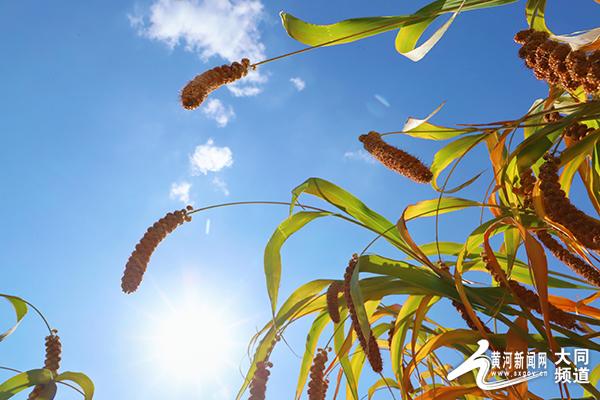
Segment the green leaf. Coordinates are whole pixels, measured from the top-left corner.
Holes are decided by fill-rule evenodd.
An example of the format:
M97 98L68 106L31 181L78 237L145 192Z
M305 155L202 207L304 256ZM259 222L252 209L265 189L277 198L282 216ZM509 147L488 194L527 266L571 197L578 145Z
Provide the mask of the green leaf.
M459 136L476 131L477 130L460 129L445 127L437 125L428 122L424 122L413 128L408 130L404 129L402 133L412 137L437 141L450 139ZM415 120L409 119L409 123Z
M428 122L433 116L439 112L444 105L443 103L423 119L409 117L403 128L402 133L417 138L432 140L444 140L453 138L471 132L478 131L474 128L457 129L455 128L444 127L432 124Z
M95 390L93 382L88 376L82 373L76 372L72 372L68 371L60 374L54 380L58 382L63 382L68 381L72 382L79 386L83 392L85 400L92 400Z
M589 383L596 387L600 379L600 364L598 364L590 373L589 378ZM584 396L590 396L593 394L587 390L584 390Z
M526 6L526 17L529 27L538 31L545 31L551 34L552 32L547 28L545 20L545 12L546 0L528 0Z
M287 13L283 12L280 15L283 25L287 33L294 39L309 46L323 45L325 43L331 43L328 45L337 45L351 42L392 30L396 29L410 19L408 16L378 17L353 18L336 23L327 25L317 25L306 22Z
M561 165L565 165L574 159L578 158L579 156L584 155L591 154L592 151L597 142L600 140L600 128L588 134L585 138L584 138L578 142L574 145L564 150L561 154Z
M308 333L305 346L305 350L301 364L296 391L296 399L300 399L311 367L318 341L324 329L331 320L327 311L320 313L314 321Z
M510 274L513 268L516 258L516 254L518 249L521 242L521 238L519 233L517 229L513 228L514 229L507 229L504 233L504 254L506 255L507 263L505 270Z
M402 352L408 331L411 327L412 317L416 311L424 296L420 295L411 295L406 299L399 312L395 321L394 331L390 351L390 355L392 366L392 370L399 381L402 381L403 352Z
M556 123L547 125L543 128L536 131L522 141L511 154L509 158L509 165L514 164L515 158L519 172L540 163L543 155L550 149L565 127L578 120L583 119L589 115L594 115L600 112L600 104L594 102L581 104L574 112L561 119Z
M264 270L268 292L271 303L272 312L274 313L276 309L279 289L281 278L281 256L280 251L282 246L289 237L310 222L317 218L331 215L330 213L322 212L306 212L302 211L290 216L280 224L271 237L265 249L264 256Z
M579 156L567 163L563 169L562 173L560 175L559 182L561 186L562 190L564 190L567 195L569 195L571 187L574 177L577 172L580 165L584 162L586 158L586 154L580 154Z
M400 388L396 381L392 378L387 378L383 377L385 378L381 378L372 385L368 390L368 399L370 400L374 397L375 392L383 388L387 388L388 387L398 389L400 390Z
M485 171L482 171L477 174L471 178L457 186L453 188L447 189L444 190L444 193L448 194L452 194L462 190L463 189L468 186L475 182L478 178L482 176Z
M13 333L17 328L23 318L24 318L28 311L28 306L24 300L18 297L10 295L0 294L0 298L1 296L10 302L14 310L16 317L16 322L10 329L5 332L0 334L0 342Z
M52 382L52 374L49 370L43 369L36 369L20 373L10 378L6 381L0 384L0 400L6 400L11 398L16 394L27 388L40 384L46 384Z
M274 321L277 326L282 326L284 322L299 318L311 312L307 309L304 313L300 312L306 305L314 300L314 298L322 292L324 288L331 284L332 280L316 280L304 284L294 291L283 304L277 313L274 319L269 321L255 336L256 339L259 335L265 334L254 353L252 363L248 369L243 383L240 388L236 397L237 400L241 398L248 386L256 368L256 362L264 360L268 349L271 345L271 342L275 336L272 328ZM251 345L255 340L253 338ZM319 306L317 303L316 310Z
M476 201L453 197L444 197L440 199L425 200L409 206L406 208L404 214L406 221L418 218L434 216L437 214L439 215L452 212L471 207L480 207L485 206L481 203Z
M389 16L357 18L350 19L327 25L318 25L305 22L283 11L280 15L283 25L287 33L296 40L309 46L327 46L348 43L385 32L403 27L409 30L405 33L400 31L399 36L396 40L396 48L403 54L412 59L418 60L438 41L449 26L448 22L441 28L427 41L420 48L415 49L418 40L426 29L438 16L448 13L455 13L461 9L465 11L498 6L511 3L517 0L437 0L411 15Z
M346 398L359 399L357 383L348 354L348 349L343 350L342 348L345 342L345 322L348 314L346 309L342 309L340 312L340 323L334 325L334 348L345 377L346 383ZM351 331L352 327L350 327Z
M464 5L466 1L462 1L459 7L453 13L450 19L445 23L428 39L424 43L417 47L417 42L430 25L438 18L434 17L427 16L440 5L443 5L444 1L436 1L416 12L413 16L419 16L423 15L426 19L423 21L408 25L401 29L398 33L395 42L396 50L401 54L414 61L419 61L435 46L449 28Z
M324 200L360 222L361 225L374 232L380 234L390 243L408 254L412 254L410 248L400 236L394 225L388 220L368 207L356 197L342 188L328 181L318 178L310 178L297 187L292 192L292 199L291 203L295 204L300 194L305 193L313 195Z
M435 154L433 162L431 166L431 171L433 174L432 185L436 190L440 190L437 183L437 180L440 174L455 160L462 157L484 139L488 134L474 134L476 135L465 136L451 142L441 149Z

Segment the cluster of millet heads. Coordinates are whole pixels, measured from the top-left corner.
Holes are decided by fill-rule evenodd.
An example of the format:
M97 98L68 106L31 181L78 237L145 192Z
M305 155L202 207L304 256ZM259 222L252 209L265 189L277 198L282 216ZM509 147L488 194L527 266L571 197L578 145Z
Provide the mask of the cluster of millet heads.
M185 109L192 110L200 106L210 93L222 86L231 83L244 77L248 74L250 66L250 60L245 58L238 62L234 62L228 66L227 64L213 68L197 76L184 87L181 93L181 104Z
M590 249L596 250L600 250L600 223L583 212L573 205L567 197L565 192L561 188L558 175L559 159L548 154L544 156L545 161L540 168L539 178L541 182L540 186L544 208L550 219L566 228L581 244Z
M193 209L192 205L186 208L169 213L149 227L144 235L133 251L128 260L123 274L121 286L124 293L131 293L135 291L141 283L151 257L153 253L160 243L165 238L179 226L185 222L191 221L191 216L187 213Z
M600 287L600 272L594 267L565 248L546 231L539 231L537 234L538 239L545 245L554 256L587 281L597 287Z
M343 290L349 314L352 322L352 326L357 336L359 343L365 354L374 372L380 373L383 369L383 363L379 347L376 338L371 331L368 338L366 338L362 331L354 303L351 296L351 279L358 262L358 257L355 253L349 262L344 275L344 283Z
M328 350L324 349L318 349L310 369L310 380L308 386L308 400L325 400L329 382L324 375L327 359L328 361Z
M363 143L364 149L372 155L376 159L389 169L394 171L418 183L427 183L431 181L433 175L430 169L416 157L402 150L390 145L383 140L378 132L372 131L367 134L359 136L359 140Z
M568 90L573 91L581 85L586 93L593 94L600 90L600 51L594 51L589 54L580 50L574 50L567 44L550 39L547 32L529 29L518 32L515 36L514 41L522 45L519 51L519 57L525 60L526 65L533 70L536 77L555 86L559 85Z
M52 330L52 334L45 338L45 344L46 350L45 355L44 368L50 370L55 376L60 368L60 366L62 347L59 337L56 330ZM36 385L28 397L28 400L36 400L41 394L44 389L45 385Z
M529 309L535 310L537 313L542 314L542 311L539 296L531 290L526 288L516 281L508 278L503 270L494 268L491 264L489 257L483 252L482 259L486 268L490 273L495 281L502 287L511 292ZM549 320L561 326L571 330L581 329L573 315L569 314L549 303Z

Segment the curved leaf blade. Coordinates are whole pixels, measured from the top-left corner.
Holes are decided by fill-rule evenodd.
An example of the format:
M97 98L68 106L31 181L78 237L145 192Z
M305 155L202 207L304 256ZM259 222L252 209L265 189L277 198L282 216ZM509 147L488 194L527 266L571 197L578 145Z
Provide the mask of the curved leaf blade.
M25 301L18 297L10 295L0 294L0 298L1 296L11 303L15 313L16 319L16 323L9 329L5 332L0 334L0 342L13 333L17 328L22 320L28 312L28 307Z
M272 311L274 315L276 309L279 289L281 278L281 271L282 267L280 249L289 237L310 222L318 218L331 215L330 213L322 212L306 212L302 211L291 215L279 225L271 237L265 249L264 256L264 270L269 298L271 303Z
M66 371L58 375L55 379L58 382L70 381L78 385L81 389L83 391L85 400L91 400L93 397L95 389L93 382L88 376L82 373Z
M52 374L49 370L43 369L36 369L20 373L10 378L1 384L0 385L0 400L8 400L21 391L39 384L49 384L52 380Z

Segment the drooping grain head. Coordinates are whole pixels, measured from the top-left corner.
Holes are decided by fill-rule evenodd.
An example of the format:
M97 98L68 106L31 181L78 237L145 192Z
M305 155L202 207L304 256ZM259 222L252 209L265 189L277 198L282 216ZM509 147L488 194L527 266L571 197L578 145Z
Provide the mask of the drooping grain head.
M600 287L600 271L563 246L546 231L537 231L537 237L552 254L576 273L583 278L589 283L597 287Z
M372 131L367 134L359 136L359 140L363 143L364 149L372 155L376 159L389 169L394 171L418 183L427 183L431 181L433 175L430 169L416 157L404 151L386 143L378 132Z
M46 353L44 365L45 368L55 373L59 370L61 358L62 346L60 340L60 336L56 335L56 331L53 331L53 334L46 337L45 341Z
M338 281L334 281L329 285L326 295L327 306L328 312L330 317L334 323L339 323L340 321L338 294L343 291L343 286L342 282Z
M144 275L152 255L160 243L165 238L179 226L185 222L191 221L191 216L187 213L192 209L189 205L186 209L179 210L171 212L153 224L146 232L130 256L126 264L122 280L121 286L124 293L131 293L137 290L142 281Z
M310 369L310 380L308 386L308 400L325 400L328 385L324 374L328 358L327 349L318 349Z
M266 396L267 384L270 374L269 368L272 368L273 364L268 361L260 361L262 362L257 362L255 371L251 382L250 383L250 396L248 400L265 400Z
M181 103L183 107L188 110L192 110L200 106L208 96L212 92L222 86L236 81L244 77L248 74L250 66L250 61L245 58L238 62L234 62L230 65L224 65L213 68L197 76L184 87L181 92Z

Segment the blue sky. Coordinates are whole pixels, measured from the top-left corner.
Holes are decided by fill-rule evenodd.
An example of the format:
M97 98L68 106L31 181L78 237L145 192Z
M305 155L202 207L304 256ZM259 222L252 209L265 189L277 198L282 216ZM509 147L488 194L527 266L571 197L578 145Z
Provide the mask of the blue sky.
M268 317L267 297L262 274L262 252L270 234L286 213L285 207L246 207L222 209L198 216L171 236L153 257L143 288L132 297L121 294L119 283L125 260L148 225L168 211L182 206L186 196L197 206L236 200L288 200L291 189L312 175L328 179L356 194L373 208L395 221L406 205L435 196L430 187L414 185L360 156L357 136L370 130L398 131L408 116L424 117L444 100L448 103L434 121L444 124L508 119L522 115L546 90L517 57L512 35L524 27L524 1L500 8L462 14L436 48L422 62L414 63L394 52L392 32L346 46L321 49L265 66L253 81L237 89L246 97L223 88L211 97L211 106L189 113L178 105L178 90L195 74L248 52L256 56L274 56L300 48L282 29L277 14L282 9L311 22L326 23L357 16L402 14L418 9L423 2L265 1L256 0L184 2L185 15L170 1L137 1L37 2L0 2L0 79L0 152L2 187L3 228L0 234L0 263L3 267L1 292L22 296L40 307L63 338L63 370L85 371L96 382L97 398L177 398L226 399L241 380L236 364L199 386L176 382L171 373L147 359L147 339L159 328L168 303L178 308L193 291L197 302L228 317L228 332L235 344L231 357L236 363L243 358L243 343ZM372 238L367 234L334 221L319 221L296 236L285 248L282 295L308 279L340 277L349 256ZM44 326L32 313L0 348L0 365L23 369L39 367L43 359ZM564 33L596 27L600 8L593 0L549 3L546 20L555 32ZM284 346L274 355L275 365L269 390L270 398L290 399L299 362ZM466 213L460 220L449 218L441 229L445 239L460 240L478 220ZM396 136L392 141L429 161L438 145ZM296 351L302 351L306 321L290 331L289 338ZM412 227L417 242L432 241L432 225L428 222ZM62 387L60 399L76 399L80 396ZM384 246L374 248L387 255L400 257ZM0 314L6 322L11 313L3 306ZM481 152L472 158L473 166L483 161Z

